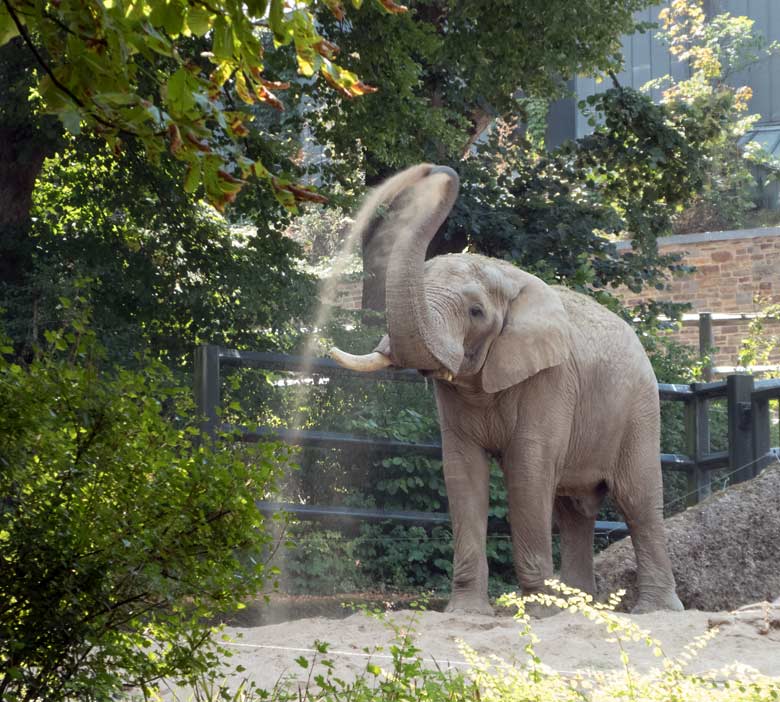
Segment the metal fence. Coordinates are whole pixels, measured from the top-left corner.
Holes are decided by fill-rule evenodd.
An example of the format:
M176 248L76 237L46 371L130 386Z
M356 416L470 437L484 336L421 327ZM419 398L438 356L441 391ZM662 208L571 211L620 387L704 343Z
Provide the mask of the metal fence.
M683 471L688 477L687 505L693 505L710 494L711 477L715 471L725 471L731 484L753 478L770 462L775 461L778 450L772 448L772 418L769 401L780 400L780 379L756 381L750 374L734 374L721 381L689 384L659 384L660 400L683 402L687 449L685 454L661 453L660 460L665 471ZM233 429L219 424L218 413L221 391L220 370L222 366L243 367L299 373L327 378L352 377L368 381L425 382L421 375L411 370L386 370L370 373L358 373L342 368L330 359L308 359L280 354L230 350L214 345L203 345L196 350L194 368L194 388L197 407L204 420L203 429L212 436L220 429ZM247 441L281 440L290 444L310 448L370 449L374 454L391 455L410 454L441 458L440 442L414 443L331 432L258 427L240 430L240 439ZM447 513L407 512L261 502L257 507L267 513L283 510L301 519L338 521L343 519L373 521L389 520L424 525L449 524ZM711 451L710 403L721 399L726 400L728 451ZM620 535L628 532L623 522L599 521L595 526L598 534Z

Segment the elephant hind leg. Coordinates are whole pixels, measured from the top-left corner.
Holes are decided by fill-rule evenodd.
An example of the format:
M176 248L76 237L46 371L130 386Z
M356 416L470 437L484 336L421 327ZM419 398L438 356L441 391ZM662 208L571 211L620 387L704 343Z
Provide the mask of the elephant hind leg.
M663 518L663 495L661 471L657 453L654 447L652 459L645 450L645 460L641 460L642 454L634 454L635 460L630 460L611 487L611 492L626 521L631 537L637 561L637 581L639 594L637 602L632 611L638 613L660 610L680 611L684 608L675 591L675 582L666 546Z
M602 496L595 495L582 499L566 496L556 496L554 504L554 519L560 533L561 565L560 579L565 584L592 595L596 592L593 568L593 538L596 515Z

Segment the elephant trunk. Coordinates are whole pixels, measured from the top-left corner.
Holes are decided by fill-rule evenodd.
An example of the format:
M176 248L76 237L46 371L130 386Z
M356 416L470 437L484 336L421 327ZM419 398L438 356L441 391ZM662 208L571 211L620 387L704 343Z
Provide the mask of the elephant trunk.
M427 302L424 279L425 255L429 243L447 216L457 196L458 178L455 172L445 167L433 167L418 187L412 188L402 196L407 200L400 209L397 236L387 268L386 297L387 318L392 358L396 365L423 370L437 370L443 366L456 374L463 356L447 342L445 319Z

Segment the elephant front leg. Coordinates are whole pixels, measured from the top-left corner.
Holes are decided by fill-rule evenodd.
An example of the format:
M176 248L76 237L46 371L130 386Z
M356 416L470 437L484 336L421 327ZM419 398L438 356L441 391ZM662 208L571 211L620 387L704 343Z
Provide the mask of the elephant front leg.
M449 432L443 432L443 444L444 474L454 538L454 550L452 592L446 612L462 611L486 614L494 614L488 599L488 569L486 553L487 524L489 500L489 462L485 451L476 445Z
M553 577L552 543L552 518L555 483L553 461L543 454L516 449L506 458L503 466L507 492L514 567L524 595L545 591L544 581Z

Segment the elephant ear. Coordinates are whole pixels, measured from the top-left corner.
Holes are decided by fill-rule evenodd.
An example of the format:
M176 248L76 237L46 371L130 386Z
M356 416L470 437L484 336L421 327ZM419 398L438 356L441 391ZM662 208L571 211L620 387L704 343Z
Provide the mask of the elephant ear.
M571 325L558 293L538 278L528 275L519 292L511 302L502 330L491 346L482 369L482 385L485 392L494 393L519 383L545 369L559 365L567 359L571 352Z

